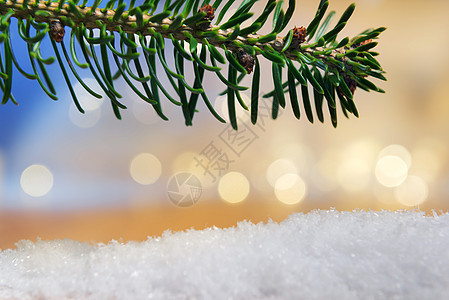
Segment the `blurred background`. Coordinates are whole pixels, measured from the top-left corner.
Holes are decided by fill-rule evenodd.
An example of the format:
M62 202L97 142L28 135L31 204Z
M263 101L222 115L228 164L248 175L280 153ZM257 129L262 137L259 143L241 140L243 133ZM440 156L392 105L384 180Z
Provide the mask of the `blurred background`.
M19 103L18 107L9 102L0 109L0 249L10 248L21 239L46 239L65 238L93 242L142 240L169 230L201 229L209 226L230 227L243 220L257 222L270 220L283 221L290 213L333 208L340 210L367 209L380 210L417 209L430 213L446 212L449 207L449 94L449 56L445 54L449 48L448 18L449 2L444 0L417 1L359 0L354 14L339 38L355 35L368 28L384 26L389 28L380 37L379 46L374 50L381 53L379 60L387 73L388 82L376 82L387 94L369 93L357 89L355 97L360 117L347 119L339 112L338 128L333 129L327 113L325 123L310 124L303 113L299 121L295 119L288 103L276 121L269 118L270 102L261 103L259 124L252 126L245 111L239 111L239 132L232 131L228 124L217 123L201 100L192 127L185 127L181 110L163 98L162 107L170 121L160 120L149 105L138 99L121 79L117 84L128 110L122 111L123 121L115 119L109 101L92 99L73 79L74 87L86 112L83 116L75 108L62 76L54 76L59 101L50 100L35 83L22 77L16 71L13 92ZM225 99L217 95L224 89L216 77L211 74L205 77L208 95L221 115L227 119ZM299 1L291 25L306 26L314 15L318 1ZM270 65L262 60L262 75L264 92L269 92L272 86ZM338 17L352 1L331 0L329 10L336 10ZM19 40L14 48L16 56L25 58L26 48ZM254 6L260 11L266 5L264 0ZM85 78L95 88L94 79ZM55 67L51 72L61 72Z

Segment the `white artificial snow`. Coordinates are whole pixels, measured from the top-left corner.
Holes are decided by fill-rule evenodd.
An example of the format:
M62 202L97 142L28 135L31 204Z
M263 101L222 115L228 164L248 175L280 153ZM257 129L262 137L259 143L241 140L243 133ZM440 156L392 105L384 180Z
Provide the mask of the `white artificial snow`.
M191 230L186 232L166 233L161 238L150 238L146 241L122 243L113 241L108 244L93 245L69 240L45 241L20 241L17 249L0 251L0 299L449 299L449 214L427 217L418 212L363 212L316 211L306 214L294 214L282 223L255 224L243 222L232 228L224 229L211 228L199 231Z

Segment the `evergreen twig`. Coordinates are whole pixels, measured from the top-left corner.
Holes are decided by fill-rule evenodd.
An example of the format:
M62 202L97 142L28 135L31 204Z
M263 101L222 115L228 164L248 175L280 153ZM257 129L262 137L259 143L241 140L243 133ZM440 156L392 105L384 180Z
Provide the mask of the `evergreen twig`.
M272 63L274 90L262 98L273 98L273 118L276 118L278 109L286 106L284 94L288 92L294 115L299 119L301 114L297 96L301 95L308 120L313 123L308 87L312 87L318 120L323 121L322 107L326 101L333 126L337 126L337 99L345 116L349 113L359 117L352 97L357 87L367 91L385 92L366 78L373 77L385 81L384 72L376 58L378 53L371 51L377 44L375 40L385 28L370 29L351 39L347 37L337 42L337 35L342 31L355 9L355 5L351 4L332 28L328 29L336 12L331 12L324 18L329 4L328 0L320 0L315 16L307 27L292 27L284 38L279 35L288 25L295 9L295 0L289 0L287 11L283 11L283 1L268 0L262 12L256 17L251 10L257 0L243 0L231 17L224 19L234 0L224 2L217 0L211 5L208 0L166 0L160 13L159 0L146 0L137 7L134 0L128 5L121 0L112 0L100 7L101 0L95 0L89 8L85 0L81 6L74 0L43 1L32 0L0 1L0 42L3 46L0 68L0 84L3 105L10 99L15 102L12 92L13 66L27 78L38 81L43 90L52 98L56 98L53 86L43 64L54 63L54 56L43 60L40 48L41 42L49 35L58 62L79 112L84 112L72 88L70 79L56 43L61 43L65 59L72 73L87 91L96 97L100 96L82 82L70 60L74 61L78 67L89 69L111 102L115 115L121 119L120 109L127 108L117 100L121 97L113 85L113 80L121 76L138 96L152 105L158 114L165 119L160 103L162 95L176 105L181 105L187 126L191 125L197 102L201 98L214 116L220 121L224 121L214 110L207 97L203 82L205 74L216 74L225 85L228 98L230 120L233 127L237 130L237 121L235 117L235 98L245 107L239 92L248 88L239 84L245 75L252 75L251 112L251 122L257 123L258 92L260 88L260 66L256 55L261 55ZM29 58L34 72L28 73L19 65L20 61L15 57L10 41L10 30L11 18L18 18L18 34L28 45ZM171 69L165 55L165 42L173 43L175 68ZM156 62L160 63L173 89L168 90L158 77ZM195 76L192 83L188 83L184 73L184 62L191 61ZM258 33L272 14L272 31L266 34ZM70 53L66 52L65 26L71 28ZM76 39L86 62L80 62L73 43ZM144 94L137 89L136 82L143 85ZM115 76L111 69L111 65L117 66ZM222 65L228 65L228 72L222 71ZM99 55L93 45L100 45ZM110 64L109 58L112 54L115 63ZM144 74L143 64L147 66L148 74ZM297 85L301 85L301 94L297 93ZM137 75L131 70L130 65L134 65ZM218 11L216 25L212 23ZM254 20L243 26L250 18ZM42 72L36 69L36 62Z

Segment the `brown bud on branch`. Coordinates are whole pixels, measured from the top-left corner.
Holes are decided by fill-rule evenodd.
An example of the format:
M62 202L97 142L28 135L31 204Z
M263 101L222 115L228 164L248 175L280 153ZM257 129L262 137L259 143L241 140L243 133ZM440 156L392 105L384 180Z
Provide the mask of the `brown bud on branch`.
M52 20L50 23L50 32L49 32L52 39L59 43L62 42L63 38L65 34L65 30L64 27L59 20Z
M206 13L206 17L205 15L204 20L211 21L213 20L215 16L214 13L215 9L212 6L212 5L207 4L200 8L198 12L200 13L202 12Z
M292 41L290 47L293 48L297 48L300 44L304 43L306 39L307 31L305 27L301 26L302 27L298 27L294 26L296 27L293 30L293 34Z
M240 64L244 67L248 74L250 74L253 70L253 66L254 68L255 61L254 57L249 54L241 48L239 48L237 54L237 58Z

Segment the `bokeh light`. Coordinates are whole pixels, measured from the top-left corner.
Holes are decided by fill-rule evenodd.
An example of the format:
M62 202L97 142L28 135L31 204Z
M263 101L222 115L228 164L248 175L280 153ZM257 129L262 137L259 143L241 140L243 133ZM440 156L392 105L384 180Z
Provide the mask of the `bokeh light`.
M143 185L147 185L155 183L160 177L162 172L162 166L160 160L155 156L149 153L140 153L132 159L129 167L129 171L133 179L137 182Z
M20 183L21 187L25 193L33 197L40 197L46 195L52 189L53 185L53 174L46 166L38 164L33 164L24 170L21 175Z
M381 158L389 155L396 156L400 158L406 163L408 169L409 168L410 168L412 161L412 157L410 153L404 146L396 144L393 144L386 147L381 150L378 157Z
M395 187L400 185L407 178L408 172L408 166L406 162L400 157L393 155L388 155L380 158L377 163L375 170L375 174L378 182L384 186L389 187Z
M269 183L272 187L274 187L278 179L282 176L289 173L294 174L298 172L296 165L290 160L289 159L281 158L282 159L278 159L271 163L267 169L266 174L266 178Z
M218 191L221 198L225 201L229 203L237 203L243 201L248 195L250 191L250 185L248 179L242 173L236 172L229 172L222 177L219 182L218 187Z
M412 207L417 206L423 203L427 199L428 195L428 186L426 182L421 178L417 176L408 176L406 180L399 186L395 190L395 196L398 202L406 206Z
M305 183L299 175L290 173L289 174L285 174L276 180L275 187L275 194L278 200L285 204L293 205L298 203L302 201L306 195L307 190Z

